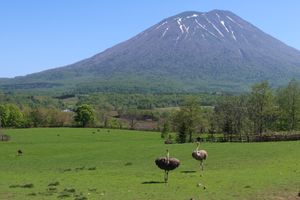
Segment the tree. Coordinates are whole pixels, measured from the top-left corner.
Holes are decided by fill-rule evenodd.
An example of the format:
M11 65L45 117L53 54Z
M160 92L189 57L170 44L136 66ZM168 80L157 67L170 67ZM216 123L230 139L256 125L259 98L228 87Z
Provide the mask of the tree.
M76 114L74 118L76 122L78 122L82 127L86 127L88 125L93 123L94 121L94 113L93 109L90 105L84 104L80 106L75 110L75 114Z
M289 83L286 87L280 88L277 93L277 99L279 110L279 129L291 131L296 129L299 128L300 116L300 89L299 82L293 79Z
M173 122L179 134L183 134L183 132L181 133L180 131L184 130L184 134L185 132L189 137L188 141L192 143L192 137L193 133L195 133L197 129L199 124L202 124L201 119L202 121L202 110L198 102L195 98L190 98L192 99L187 99L185 103L175 115Z
M1 123L3 127L21 127L23 126L23 122L24 118L22 113L18 107L16 105L12 104L7 104L5 105L1 105L0 108Z
M0 114L0 136L2 133L2 116Z
M9 111L7 106L5 105L0 105L0 118L2 126L3 127L7 127L8 125Z
M161 131L161 138L167 139L168 137L168 135L170 131L170 124L168 120L166 120L163 125L163 127Z
M22 127L23 125L23 121L24 119L23 114L19 108L20 107L16 107L18 106L11 104L6 105L8 106L9 113L8 124L9 127Z
M188 129L185 122L182 122L178 128L177 142L180 143L185 143L186 141L186 140L188 133Z
M225 96L218 102L214 109L215 113L215 117L217 122L217 125L221 131L225 134L230 136L230 141L232 137L234 135L239 135L241 140L243 134L248 132L248 120L246 102L246 97L244 96Z
M55 108L50 108L48 109L47 109L46 126L49 127L62 127L69 124L70 125L71 125L72 117L73 112L65 111L65 112Z
M140 116L140 115L139 111L135 108L131 108L129 109L123 112L125 113L121 115L123 116L123 117L129 120L129 125L130 129L134 129L136 124L137 124L137 121Z
M34 108L36 109L32 109L29 113L29 119L28 119L30 126L37 127L42 127L47 125L45 125L46 123L48 114L46 110L43 108Z
M274 99L271 88L270 88L268 83L269 82L265 81L264 82L257 84L253 85L252 88L249 98L247 109L249 114L249 118L253 123L254 132L262 137L262 133L266 131L267 128L271 128L273 123L274 123L276 115L275 114L275 108Z

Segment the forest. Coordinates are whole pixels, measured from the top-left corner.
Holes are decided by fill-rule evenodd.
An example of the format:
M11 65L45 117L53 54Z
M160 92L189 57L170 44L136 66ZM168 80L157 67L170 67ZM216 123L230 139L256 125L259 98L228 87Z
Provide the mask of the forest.
M211 137L221 135L229 140L236 137L242 138L252 136L295 134L300 130L300 86L298 81L292 79L288 85L273 90L267 81L259 83L253 85L248 93L238 94L215 93L191 94L132 94L98 93L76 95L72 94L65 94L53 97L49 96L29 96L25 94L0 93L0 117L1 127L6 128L56 127L96 127L160 131L163 138L170 139L180 142L190 142L202 134ZM177 133L174 137L172 133Z

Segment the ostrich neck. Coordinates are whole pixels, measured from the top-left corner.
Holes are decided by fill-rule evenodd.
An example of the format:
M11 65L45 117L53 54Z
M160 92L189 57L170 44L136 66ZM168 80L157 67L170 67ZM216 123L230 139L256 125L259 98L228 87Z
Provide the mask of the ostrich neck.
M199 149L200 144L198 142L196 150L197 152Z
M167 161L169 164L169 150L167 153Z

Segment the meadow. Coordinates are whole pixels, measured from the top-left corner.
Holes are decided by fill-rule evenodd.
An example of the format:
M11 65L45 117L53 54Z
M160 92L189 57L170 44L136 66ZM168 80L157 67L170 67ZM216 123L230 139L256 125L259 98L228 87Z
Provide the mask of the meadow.
M299 199L298 194L300 190L300 142L254 143L201 143L201 148L207 150L209 155L205 163L205 170L201 172L198 162L191 157L192 151L196 148L196 144L181 144L165 145L159 133L121 130L61 128L43 128L39 129L11 129L4 131L12 137L10 142L0 142L0 200L53 199L72 199L76 200L93 199L153 200L166 199L187 200L192 199L197 200L204 199L208 200L292 199ZM181 162L180 167L170 173L168 185L163 183L163 172L155 165L154 160L160 156L164 156L167 147L170 151L171 157L177 157ZM18 148L24 153L18 157L17 153Z

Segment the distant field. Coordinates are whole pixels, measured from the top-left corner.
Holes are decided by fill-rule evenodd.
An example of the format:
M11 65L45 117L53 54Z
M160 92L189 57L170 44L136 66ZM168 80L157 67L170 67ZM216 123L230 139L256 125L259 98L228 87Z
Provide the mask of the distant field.
M180 110L180 107L166 107L164 108L157 108L154 110L161 111L176 111Z
M195 148L195 144L172 145L168 146L164 145L159 133L113 130L81 129L30 129L6 130L12 140L7 143L0 143L0 200L55 199L75 199L79 200L90 199L125 200L166 199L187 200L193 198L197 200L225 200L300 199L296 196L300 190L300 142L256 143L247 144L231 143L206 143L201 146L207 150L209 154L204 173L200 173L198 162L192 159L191 154ZM154 163L154 159L165 154L165 148L169 148L171 155L181 160L181 166L170 173L169 184L160 183L163 179L163 171L158 169ZM17 156L17 149L23 150L23 156ZM199 183L205 185L207 189L198 186Z
M180 107L166 107L164 108L157 108L154 110L161 111L176 111L180 110ZM212 106L200 106L203 108L207 109L211 109L214 107Z

